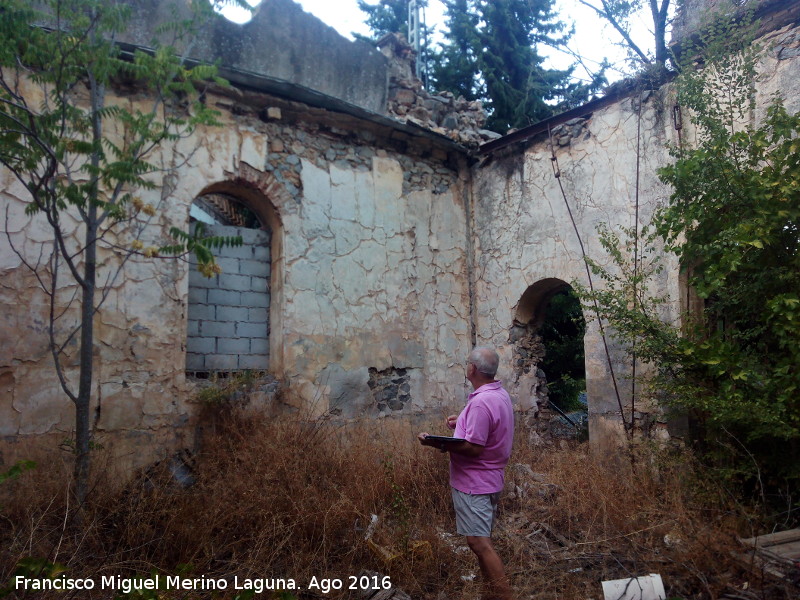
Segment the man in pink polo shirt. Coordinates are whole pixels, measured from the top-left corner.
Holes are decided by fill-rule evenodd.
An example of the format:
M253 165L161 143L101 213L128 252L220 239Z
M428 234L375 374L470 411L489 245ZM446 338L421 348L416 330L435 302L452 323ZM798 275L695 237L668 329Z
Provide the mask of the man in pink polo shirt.
M460 415L447 416L447 425L455 430L454 437L466 440L458 443L439 443L426 439L429 434L425 432L418 435L422 445L431 446L450 453L450 479L458 533L466 536L469 547L477 556L486 589L485 599L511 600L512 594L502 563L491 542L490 537L495 518L499 496L504 486L504 469L510 457L513 441L514 423L513 410L509 395L495 378L500 359L493 348L478 347L471 352L467 362L467 377L474 389Z

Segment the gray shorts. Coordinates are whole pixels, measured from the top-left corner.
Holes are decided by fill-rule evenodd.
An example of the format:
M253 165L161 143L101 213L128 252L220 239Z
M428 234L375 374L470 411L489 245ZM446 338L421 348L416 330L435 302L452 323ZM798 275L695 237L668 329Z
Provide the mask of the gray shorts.
M451 487L452 496L456 515L456 527L458 534L467 536L482 537L490 537L495 520L500 492L488 494L479 494L473 495L464 493Z

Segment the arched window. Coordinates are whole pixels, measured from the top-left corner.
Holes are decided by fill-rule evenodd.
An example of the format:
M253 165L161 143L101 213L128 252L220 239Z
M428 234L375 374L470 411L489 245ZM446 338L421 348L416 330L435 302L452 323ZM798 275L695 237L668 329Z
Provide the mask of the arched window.
M245 202L228 193L208 193L195 199L190 210L190 221L193 228L202 222L208 236L241 236L244 244L239 247L225 247L215 251L216 259L223 272L208 279L192 263L189 273L189 292L186 355L186 374L205 379L212 373L223 374L246 370L267 370L269 366L271 243L272 231Z

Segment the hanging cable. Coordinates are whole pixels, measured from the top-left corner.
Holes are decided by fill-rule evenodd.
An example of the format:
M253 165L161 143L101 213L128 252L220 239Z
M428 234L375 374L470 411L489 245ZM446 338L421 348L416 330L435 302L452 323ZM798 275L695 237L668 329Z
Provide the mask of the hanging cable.
M634 244L633 285L633 310L635 311L639 303L638 298L637 279L639 271L639 227L640 175L641 151L641 116L643 100L641 93L639 97L637 116L637 138L636 161L635 192ZM637 356L636 351L636 336L634 336L632 342L631 354L632 358L631 395L631 429L635 424Z
M583 242L568 201L561 179L561 173L557 158L555 154L551 129L548 122L548 134L551 152L551 164L563 198L577 239L579 244L584 265L586 272L590 290L594 296L594 289L593 282ZM618 404L625 432L629 437L632 436L632 426L627 423L623 406L614 370L605 332L600 315L597 301L593 296L593 304L598 323L609 370L611 377L615 394Z

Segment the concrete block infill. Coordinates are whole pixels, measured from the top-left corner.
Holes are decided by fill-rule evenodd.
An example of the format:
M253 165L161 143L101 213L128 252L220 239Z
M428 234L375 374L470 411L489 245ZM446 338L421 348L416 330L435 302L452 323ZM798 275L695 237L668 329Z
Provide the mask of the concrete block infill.
M245 322L250 320L250 310L246 307L237 307L220 305L216 309L216 322Z
M236 323L236 337L245 338L266 338L266 329L265 324L241 323Z
M219 276L219 283L218 288L231 291L250 291L250 276L235 274L224 273Z
M261 338L254 338L250 339L250 353L253 355L267 355L269 352L269 341L263 337Z
M260 355L249 355L245 356L239 356L238 364L240 369L267 370L269 366L269 359L268 355L258 356Z
M187 353L186 358L186 369L192 371L201 371L205 370L205 355L203 354Z
M221 289L213 289L208 291L208 296L207 303L212 304L231 306L242 306L242 296L238 291L234 291ZM247 301L243 304L246 305Z
M246 338L224 339L218 339L217 346L217 352L220 354L246 354L250 353L250 340Z
M207 290L203 288L194 287L190 287L189 291L188 298L189 303L193 303L206 304L208 300L207 294Z
M208 370L226 371L237 370L239 367L237 355L227 355L213 354L205 356L205 368Z
M249 259L242 259L238 261L238 273L244 275L248 275L266 278L270 276L270 267L269 263L261 260Z
M235 327L234 323L222 322L202 322L200 329L202 335L209 337L220 337L224 338L235 337Z
M268 279L265 277L254 277L256 276L250 278L250 291L256 292L263 293L268 290Z
M203 355L216 353L216 337L193 337L188 339L187 340L187 352Z
M252 324L262 324L267 322L269 318L268 311L266 308L249 308L247 321Z
M194 288L214 288L218 287L217 277L213 277L209 278L204 276L197 271L193 269L189 271L189 285Z
M270 260L270 248L267 246L252 246L252 258L262 261L266 261Z
M256 308L268 308L270 304L270 296L262 292L243 292L241 295L240 305Z
M216 308L214 305L202 304L189 304L187 312L189 320L215 320L216 316Z

